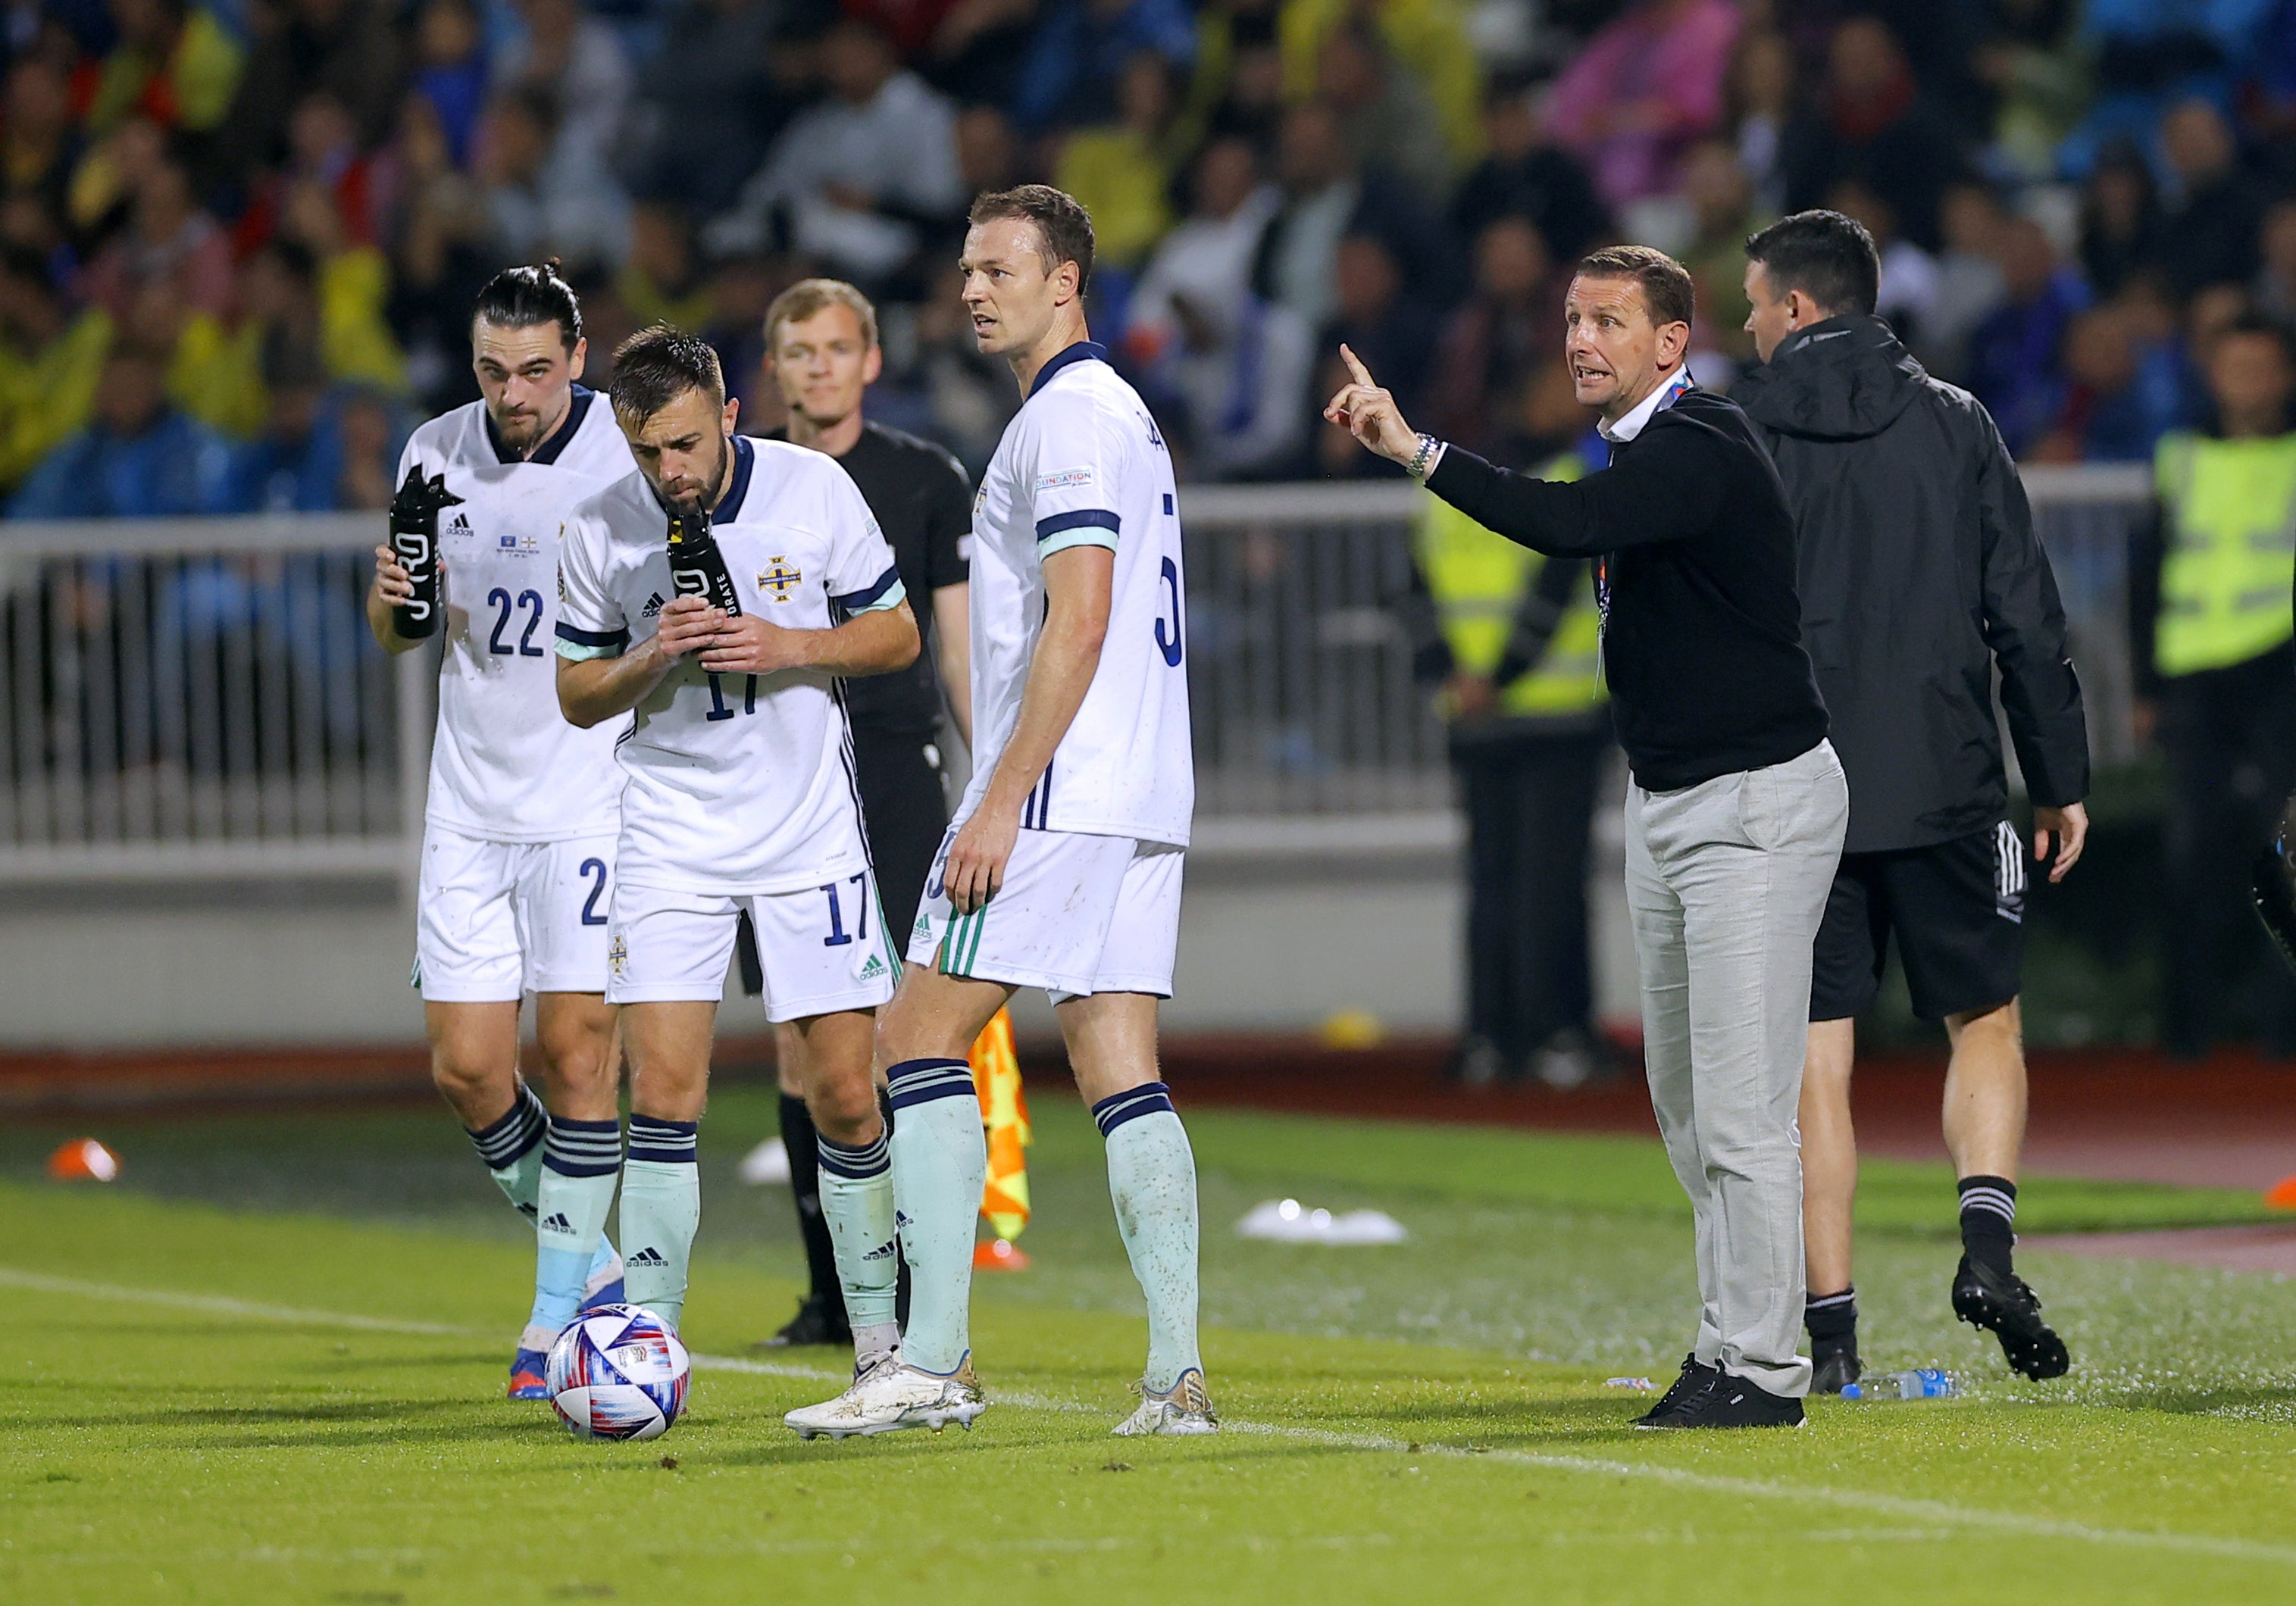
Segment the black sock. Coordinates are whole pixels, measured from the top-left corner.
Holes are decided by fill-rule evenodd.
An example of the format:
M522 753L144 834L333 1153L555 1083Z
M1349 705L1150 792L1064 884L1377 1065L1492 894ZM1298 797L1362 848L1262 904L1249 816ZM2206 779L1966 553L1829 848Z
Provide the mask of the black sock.
M2017 1184L2001 1176L1973 1176L1962 1178L1958 1184L1960 1205L1959 1222L1964 1250L1971 1260L2005 1275L2012 1274L2012 1254L2015 1238L2013 1229Z
M1816 1348L1823 1349L1855 1348L1857 1319L1855 1286L1830 1295L1807 1295L1804 1323Z
M818 1135L803 1099L783 1093L780 1100L781 1130L791 1168L791 1184L808 1267L812 1299L825 1299L842 1318L843 1299L835 1265L833 1244L820 1203Z

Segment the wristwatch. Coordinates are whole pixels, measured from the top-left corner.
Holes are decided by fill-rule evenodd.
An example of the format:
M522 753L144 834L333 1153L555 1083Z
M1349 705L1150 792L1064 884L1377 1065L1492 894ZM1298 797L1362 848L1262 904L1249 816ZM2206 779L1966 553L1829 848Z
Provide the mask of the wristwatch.
M1442 444L1431 434L1422 433L1417 436L1418 448L1406 467L1406 471L1411 478L1423 482Z

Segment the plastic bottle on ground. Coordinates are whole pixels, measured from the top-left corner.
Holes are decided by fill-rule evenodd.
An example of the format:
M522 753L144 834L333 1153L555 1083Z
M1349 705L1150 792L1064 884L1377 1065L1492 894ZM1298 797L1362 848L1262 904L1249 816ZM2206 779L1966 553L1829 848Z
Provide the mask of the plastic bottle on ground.
M1939 1368L1923 1368L1870 1376L1843 1388L1842 1397L1874 1402L1957 1397L1960 1390L1954 1375Z

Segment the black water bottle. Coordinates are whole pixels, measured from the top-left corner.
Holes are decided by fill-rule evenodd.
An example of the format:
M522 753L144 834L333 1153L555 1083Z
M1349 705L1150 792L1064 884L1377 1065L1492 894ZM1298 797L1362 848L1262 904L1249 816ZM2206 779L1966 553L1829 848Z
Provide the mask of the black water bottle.
M675 593L680 596L697 596L729 616L740 616L742 610L722 554L713 537L709 512L697 503L672 507L668 528L668 545Z
M437 538L439 516L446 507L459 504L464 500L446 490L444 472L426 479L418 465L410 467L406 479L395 496L390 510L390 545L401 566L408 571L414 590L411 598L393 609L393 628L401 640L426 638L438 631L441 609Z

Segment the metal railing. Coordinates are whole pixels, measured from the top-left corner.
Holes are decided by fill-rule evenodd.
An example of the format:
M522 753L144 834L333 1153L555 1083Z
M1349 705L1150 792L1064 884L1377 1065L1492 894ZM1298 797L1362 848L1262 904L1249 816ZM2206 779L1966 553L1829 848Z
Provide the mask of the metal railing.
M390 660L369 638L361 610L380 519L344 516L62 524L0 523L0 883L407 873L419 836L437 663L435 650ZM1450 799L1443 736L1392 606L1408 586L1408 533L1424 493L1400 482L1192 488L1183 495L1189 566L1188 630L1200 799L1207 835L1239 843L1427 841ZM2068 608L2100 766L2133 755L2125 612L2127 535L2150 495L2142 469L2030 471L2026 479ZM1304 833L1286 822L1324 820Z

